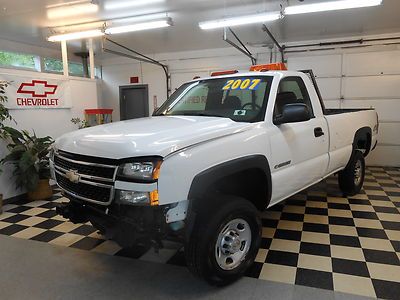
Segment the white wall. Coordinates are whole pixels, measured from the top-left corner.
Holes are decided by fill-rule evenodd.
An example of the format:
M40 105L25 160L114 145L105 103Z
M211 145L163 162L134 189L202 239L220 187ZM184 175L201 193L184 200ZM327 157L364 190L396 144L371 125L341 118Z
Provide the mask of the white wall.
M377 109L381 123L379 144L376 150L368 159L368 165L381 165L400 166L400 135L395 133L400 132L400 60L400 47L396 45L387 47L378 46L356 49L325 51L315 51L303 54L299 53L288 55L288 65L290 69L313 69L317 76L317 80L328 108L364 108L373 107ZM118 86L123 85L128 85L130 76L139 76L143 84L149 84L149 112L153 111L153 95L157 96L159 106L166 98L165 79L162 69L156 66L137 62L124 58L114 57L103 60L103 96L102 107L114 108L114 120L119 120L119 95ZM159 54L151 56L169 66L171 75L172 91L185 81L190 80L195 76L208 76L212 71L230 69L247 70L250 64L249 59L232 48ZM264 48L251 49L258 59L258 63L269 63L269 50Z
M38 136L44 136L49 135L54 138L56 138L63 134L77 129L77 126L70 122L71 118L76 117L84 118L83 110L87 108L98 108L98 103L97 84L96 80L92 80L84 78L72 77L65 78L64 76L60 75L26 71L7 69L0 69L0 74L16 74L29 77L33 79L67 79L67 87L69 91L66 97L70 97L70 101L72 108L52 109L14 109L10 111L12 115L18 124L10 124L20 129L34 130ZM11 172L11 168L5 168L3 173L0 177L0 193L3 193L5 199L22 193L16 190L13 182L10 178ZM5 144L0 144L0 157L4 157L5 151Z

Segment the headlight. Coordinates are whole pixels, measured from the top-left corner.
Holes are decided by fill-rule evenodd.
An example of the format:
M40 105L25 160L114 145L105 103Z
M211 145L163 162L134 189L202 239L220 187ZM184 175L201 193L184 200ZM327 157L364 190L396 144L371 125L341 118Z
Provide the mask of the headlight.
M119 177L123 177L121 178L127 180L151 181L158 179L161 163L160 159L156 161L152 161L132 162L126 163L121 165L119 171Z
M158 205L158 191L156 190L149 192L130 191L122 190L117 190L117 196L116 198L118 203L122 204L133 205L149 205L153 206Z

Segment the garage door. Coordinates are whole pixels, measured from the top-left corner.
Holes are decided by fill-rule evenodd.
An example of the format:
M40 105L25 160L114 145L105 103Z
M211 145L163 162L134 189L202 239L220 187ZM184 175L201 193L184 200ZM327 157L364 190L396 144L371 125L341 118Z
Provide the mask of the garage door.
M322 95L328 108L375 108L379 114L380 124L380 134L377 149L369 156L367 161L369 165L400 166L400 51L386 51L362 53L350 53L331 55L292 57L288 58L289 69L313 69L317 77L317 81L320 87Z

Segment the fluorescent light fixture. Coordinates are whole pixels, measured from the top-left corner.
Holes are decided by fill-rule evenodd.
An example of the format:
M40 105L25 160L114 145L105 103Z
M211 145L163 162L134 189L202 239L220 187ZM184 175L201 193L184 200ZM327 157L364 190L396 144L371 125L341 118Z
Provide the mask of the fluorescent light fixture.
M113 25L118 24L118 26L122 26L123 25L141 23L158 20L163 20L168 18L169 17L168 13L164 12L163 13L149 14L148 14L137 16L126 17L122 18L112 19L106 22Z
M114 34L130 32L146 30L171 26L172 22L171 18L165 18L167 19L140 23L135 24L120 26L107 28L105 31L106 34Z
M132 7L145 6L152 4L163 2L166 0L133 0L117 1L113 0L112 2L106 2L104 5L104 9L107 10L112 10L123 9Z
M94 22L77 24L61 26L52 27L53 31L54 32L59 33L74 32L78 32L91 30L100 29L104 27L106 23L106 21L96 21Z
M73 40L89 38L103 36L104 34L101 30L97 29L99 30L93 30L77 32L63 34L50 36L47 41L56 42L65 41L69 40Z
M47 17L50 19L56 19L60 18L76 16L78 15L89 14L98 12L99 8L99 6L98 5L91 2L85 1L87 3L82 3L82 0L81 2L77 2L67 3L63 5L52 6L47 8Z
M316 12L330 11L346 9L368 7L382 5L382 0L343 0L339 1L333 1L317 3L292 6L285 7L284 14L287 15L300 14Z
M235 17L217 20L211 21L200 22L199 25L200 28L205 30L217 28L230 27L249 24L260 23L268 22L280 19L282 14L279 12L270 12L268 13L256 14L238 17Z

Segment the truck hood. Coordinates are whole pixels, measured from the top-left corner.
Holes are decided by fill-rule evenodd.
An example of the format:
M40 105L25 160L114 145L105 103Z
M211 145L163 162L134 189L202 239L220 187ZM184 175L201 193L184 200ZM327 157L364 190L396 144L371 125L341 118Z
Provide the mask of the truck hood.
M55 145L57 149L73 153L106 158L119 159L138 156L151 156L155 155L164 157L171 153L192 145L210 140L237 133L252 128L250 123L235 122L227 118L195 116L159 116L119 122L83 129L66 134L57 139Z

